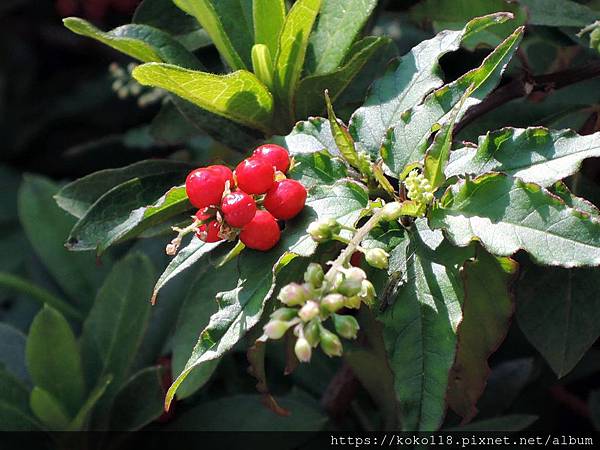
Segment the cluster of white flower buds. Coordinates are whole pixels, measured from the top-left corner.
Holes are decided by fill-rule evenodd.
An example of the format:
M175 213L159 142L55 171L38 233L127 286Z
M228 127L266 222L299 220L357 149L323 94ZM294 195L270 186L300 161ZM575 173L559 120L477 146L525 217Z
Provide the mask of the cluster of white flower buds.
M133 63L129 63L125 68L114 62L109 65L109 73L113 79L112 90L115 91L120 99L125 99L129 97L138 97L138 104L141 108L160 101L166 98L166 91L159 89L142 87L132 76L133 71L137 65Z
M340 268L326 275L318 263L310 263L304 275L304 283L291 283L283 287L277 297L285 306L273 312L264 328L264 334L270 339L280 339L291 328L296 339L294 350L299 362L310 362L313 349L320 345L323 352L329 356L341 356L343 348L340 338L355 339L360 326L353 316L340 313L344 309L358 309L362 303L372 304L375 298L375 289L362 269L355 267ZM330 331L324 325L330 318L335 332Z
M426 205L430 204L434 197L433 193L434 191L430 183L423 174L420 173L416 170L412 170L404 181L404 183L407 189L407 197L419 204Z

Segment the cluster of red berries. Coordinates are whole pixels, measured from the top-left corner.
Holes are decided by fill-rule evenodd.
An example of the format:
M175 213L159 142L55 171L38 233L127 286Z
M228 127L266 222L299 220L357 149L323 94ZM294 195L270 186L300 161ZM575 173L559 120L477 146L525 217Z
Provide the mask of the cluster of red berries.
M290 156L285 148L271 144L266 144L257 148L250 157L241 162L233 172L224 165L214 165L196 169L189 174L186 180L186 192L191 203L200 210L196 214L199 224L197 234L200 239L206 242L215 242L225 239L231 239L239 233L240 240L249 248L264 251L268 250L275 246L280 238L280 230L277 220L288 220L299 214L304 207L307 195L305 187L298 181L285 178L285 174L290 167Z

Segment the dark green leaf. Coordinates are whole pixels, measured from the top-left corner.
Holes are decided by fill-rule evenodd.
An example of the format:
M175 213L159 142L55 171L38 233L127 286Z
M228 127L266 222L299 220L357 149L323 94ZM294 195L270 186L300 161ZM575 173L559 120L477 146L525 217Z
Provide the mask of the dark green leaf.
M29 393L26 387L22 383L0 367L0 431L39 431L41 427L33 417L29 407Z
M168 34L158 29L145 25L132 24L122 26L108 32L101 31L88 22L82 19L71 17L63 20L65 26L75 33L95 39L142 62L166 62L183 66L192 69L201 69L202 65L195 56L182 45Z
M444 195L439 206L432 211L430 217L430 225L435 228L443 228L452 242L461 246L467 245L472 239L478 239L491 253L502 256L509 256L521 249L527 251L538 263L565 267L592 266L600 264L600 222L586 214L568 207L562 200L535 184L529 184L502 174L493 173L481 176L473 180L463 180L449 188Z
M459 328L458 347L455 361L450 376L447 397L449 406L468 423L477 413L476 403L484 390L490 370L487 360L505 338L514 309L513 301L509 288L518 268L518 263L508 258L496 258L480 248L475 260L466 262L462 273L465 292L465 301L463 309L463 319Z
M198 30L199 26L196 20L176 7L172 0L143 0L137 8L132 19L133 23L148 25L162 30L176 36L190 33Z
M347 170L346 166L340 158L333 157L327 150L310 153L298 153L294 155L294 167L289 171L288 176L299 181L308 189L321 185L330 185L347 176Z
M25 354L26 336L19 330L5 323L0 323L0 366L2 367L13 376L25 383L29 383L29 376L27 372L25 361Z
M64 408L60 401L47 391L35 385L30 396L30 405L31 409L37 418L48 428L52 430L63 430L67 429L70 419L69 415Z
M67 431L79 431L84 430L94 408L106 391L113 379L112 375L104 375L98 382L94 388L90 393L75 417L69 425Z
M429 230L424 220L418 220L409 236L410 245L399 245L391 254L390 272L401 271L404 280L390 306L379 319L384 323L383 334L391 368L394 373L394 388L401 406L403 429L414 431L434 431L440 426L444 415L449 374L455 359L458 327L462 319L463 288L459 272L460 265L473 254L471 248L462 249L450 246L444 239L441 232Z
M545 128L538 127L523 129L506 128L488 133L480 138L477 149L463 148L452 153L450 162L446 170L447 176L466 174L478 175L493 171L503 172L528 182L536 183L546 187L577 172L584 159L600 156L600 133L581 136L570 130L552 131Z
M557 375L562 377L571 371L600 335L600 269L574 269L544 268L531 264L524 270L518 289L517 317L519 326L527 338L542 355ZM555 253L562 252L556 248Z
M30 327L26 348L26 356L28 369L34 385L38 386L60 401L64 406L67 413L74 415L82 404L86 391L79 348L69 324L59 312L46 305L36 316Z
M307 56L306 70L310 74L320 75L332 72L340 66L372 12L377 4L377 0L324 0L313 32L310 38Z
M464 38L480 31L492 25L506 21L508 17L504 14L496 14L472 20L462 31L455 31L443 32L431 39L422 42L395 64L391 65L383 77L374 83L364 105L354 113L350 122L350 130L361 149L377 157L388 130L401 120L402 113L420 103L424 96L433 90L442 86L443 82L438 61L444 54L456 50Z
M560 27L583 27L600 18L600 14L586 6L571 0L519 0L519 3L526 8L528 15L528 23L532 25L536 25Z
M406 165L421 160L426 149L429 137L436 124L442 125L448 118L448 114L464 97L467 92L472 91L472 96L464 101L464 105L458 113L457 121L468 108L478 103L490 93L499 82L504 70L521 41L524 32L523 27L519 28L497 47L486 57L479 67L468 72L453 82L429 94L419 106L405 112L401 120L389 132L381 149L381 154L386 164L394 175L400 173Z

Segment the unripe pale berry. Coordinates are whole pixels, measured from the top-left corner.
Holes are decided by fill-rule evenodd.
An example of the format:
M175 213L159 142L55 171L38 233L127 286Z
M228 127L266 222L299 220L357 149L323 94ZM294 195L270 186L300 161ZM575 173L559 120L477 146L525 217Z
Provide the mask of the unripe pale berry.
M304 336L313 348L317 346L320 340L320 326L318 318L315 318L304 326L303 331Z
M360 327L357 321L353 316L345 315L341 315L333 314L333 321L336 332L341 336L347 339L355 339L358 331Z
M278 298L281 302L289 306L295 306L304 304L307 298L307 293L304 287L297 283L290 283L282 288L279 293Z
M337 335L322 327L320 329L320 344L323 351L326 355L330 356L341 356L343 351L343 347L341 342Z
M267 162L271 165L275 167L275 169L283 173L286 173L290 164L290 159L288 151L283 147L273 144L265 144L255 149L253 153L253 157Z
M343 295L335 293L326 295L321 302L321 308L326 312L333 313L341 309L344 305L345 298Z
M361 269L356 267L352 267L343 272L343 278L341 282L337 288L337 291L344 295L348 296L352 296L360 293L362 281L366 280L366 273Z
M263 329L266 336L270 339L275 339L273 340L279 339L283 336L291 325L289 322L280 320L271 320L265 325Z
M300 317L302 321L307 322L311 320L316 317L319 313L319 304L314 301L307 301L298 312L298 316Z
M288 321L296 317L299 311L295 308L287 308L283 307L285 308L280 308L274 311L270 316L271 319L281 320L284 321Z
M294 347L294 351L296 356L300 362L309 362L312 354L312 350L311 346L308 341L304 338L301 337L297 339Z
M310 263L307 268L304 274L304 278L305 282L309 283L316 288L321 287L324 277L324 273L323 269L321 265L317 263Z
M380 269L386 269L388 266L388 262L389 256L387 252L380 248L371 248L366 251L365 258L368 264L375 268Z
M262 194L268 191L273 186L275 173L272 165L264 161L253 158L248 158L240 163L236 168L235 173L238 186L241 190L249 194Z
M368 280L364 280L361 287L361 291L359 295L363 303L368 305L372 305L374 301L376 296L376 292L374 287L372 283Z

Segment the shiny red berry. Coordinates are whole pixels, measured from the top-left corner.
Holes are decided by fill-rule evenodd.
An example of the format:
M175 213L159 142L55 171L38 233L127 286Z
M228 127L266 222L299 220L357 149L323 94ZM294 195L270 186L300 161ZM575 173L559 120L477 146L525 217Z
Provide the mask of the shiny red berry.
M237 228L241 228L248 223L254 218L256 211L256 204L254 199L246 193L238 190L223 197L221 208L225 221L231 226Z
M198 228L197 234L198 238L205 242L210 243L221 241L222 239L219 235L220 227L220 223L215 219L213 219L208 222L201 225ZM204 209L197 212L196 216L199 220L204 221L211 219L211 215L206 213Z
M255 215L251 222L244 226L239 236L241 241L249 248L262 251L266 251L274 247L278 242L280 238L280 230L276 220L268 211L257 210Z
M290 164L290 159L288 151L283 147L273 144L264 144L253 151L253 158L257 158L266 161L276 168L276 170L286 173Z
M187 176L186 183L186 192L191 203L198 208L203 208L208 206L220 204L225 185L225 180L220 172L206 168L201 168L193 171Z
M233 172L227 167L223 165L212 165L205 168L220 174L224 181L229 181L229 186L230 190L234 190L235 180L234 182Z
M287 220L297 216L303 208L305 204L307 196L307 192L304 186L298 181L290 179L285 179L280 181L275 182L274 186L268 191L264 199L264 206L276 219Z
M235 171L238 187L243 191L249 194L262 194L266 192L272 187L274 180L274 169L271 164L259 159L251 157L243 161L237 166Z

